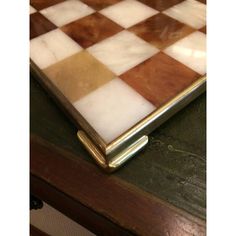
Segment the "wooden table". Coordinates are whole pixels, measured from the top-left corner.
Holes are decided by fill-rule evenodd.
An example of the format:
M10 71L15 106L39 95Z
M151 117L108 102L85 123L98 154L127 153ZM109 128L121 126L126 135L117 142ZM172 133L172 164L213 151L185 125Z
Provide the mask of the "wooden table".
M30 105L31 115L31 193L44 201L98 235L153 235L164 236L205 235L206 199L206 148L205 144L206 136L206 114L205 93L201 96L150 135L150 141L146 148L119 170L112 174L107 174L98 168L79 142L76 136L77 131L75 127L34 79L31 77L31 101Z

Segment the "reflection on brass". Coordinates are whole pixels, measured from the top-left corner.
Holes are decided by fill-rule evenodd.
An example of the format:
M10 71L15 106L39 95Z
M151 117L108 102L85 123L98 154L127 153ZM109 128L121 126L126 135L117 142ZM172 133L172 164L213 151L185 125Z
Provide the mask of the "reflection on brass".
M140 150L148 143L148 138L147 136L143 136L127 147L119 153L115 155L109 160L107 160L101 152L93 143L84 132L80 130L81 131L78 131L77 135L79 139L100 167L101 167L108 172L111 172L117 169L133 156Z

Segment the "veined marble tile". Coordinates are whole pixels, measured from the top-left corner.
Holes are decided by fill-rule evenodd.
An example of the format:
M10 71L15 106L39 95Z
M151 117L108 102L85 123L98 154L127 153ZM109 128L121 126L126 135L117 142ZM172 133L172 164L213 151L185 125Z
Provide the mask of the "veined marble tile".
M113 36L94 45L87 49L91 54L103 63L112 71L117 75L121 74L149 58L158 52L159 50L138 37L134 34L127 31L123 31Z
M163 12L165 14L196 29L199 29L206 25L206 5L195 0L187 0L170 8Z
M57 29L38 37L31 40L30 43L30 56L31 58L37 66L41 69L43 69L53 64L82 50L82 48L75 42L69 37L59 29Z
M31 6L30 7L30 14L32 14L36 12L36 9Z
M145 4L159 11L163 11L185 0L138 0L141 2L144 4Z
M134 90L121 80L118 78L112 80L104 85L93 92L74 103L75 108L77 109L90 124L104 140L107 144L126 131L142 119L155 110L155 106L154 106L146 100Z
M53 30L57 28L56 26L41 14L38 12L34 12L36 13L30 14L30 39L32 39L44 34Z
M130 70L119 77L134 89L146 99L156 106L158 108L160 107L172 99L189 86L196 80L201 76L198 73L162 52L160 52L149 59Z
M123 0L80 0L83 2L89 6L90 6L97 11L104 9L104 8L114 4Z
M93 9L78 0L69 0L52 6L47 8L40 11L41 13L42 14L52 22L59 27L60 27L75 20L79 19L93 13L94 11Z
M125 28L127 28L144 20L158 13L158 11L152 8L137 1L133 0L125 0L123 1L118 3L114 5L108 7L100 11L102 14L114 21Z
M83 48L87 48L123 30L123 28L117 24L106 17L97 12L85 17L82 17L84 18L72 22L62 27L61 26L61 30L69 36L75 41L79 43Z
M53 5L55 5L64 1L66 0L30 0L30 5L31 5L36 9L39 11L43 9L47 8Z
M139 37L143 39L147 42L155 46L161 50L169 46L182 38L195 31L196 30L192 28L187 25L180 22L168 16L161 13L160 13L132 27L128 30L134 33Z
M204 33L200 32L197 31L177 42L164 50L165 53L182 63L200 74L203 75L206 73L206 36Z

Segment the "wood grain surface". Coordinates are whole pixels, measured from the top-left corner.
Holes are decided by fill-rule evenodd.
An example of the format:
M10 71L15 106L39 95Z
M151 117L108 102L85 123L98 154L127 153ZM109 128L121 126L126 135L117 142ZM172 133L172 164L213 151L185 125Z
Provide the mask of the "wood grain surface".
M44 232L43 232L37 228L32 225L30 225L30 236L50 236Z

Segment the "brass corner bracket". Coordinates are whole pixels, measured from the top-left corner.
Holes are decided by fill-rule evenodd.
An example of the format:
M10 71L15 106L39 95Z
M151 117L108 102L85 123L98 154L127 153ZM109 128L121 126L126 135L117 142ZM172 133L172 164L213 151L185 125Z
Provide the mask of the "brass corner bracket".
M145 135L138 139L122 150L118 153L111 153L108 155L103 154L99 149L98 147L94 145L94 144L84 131L80 130L76 133L79 139L82 143L86 149L91 155L98 165L103 169L108 172L112 172L116 170L120 167L132 157L145 146L148 142L148 136Z

